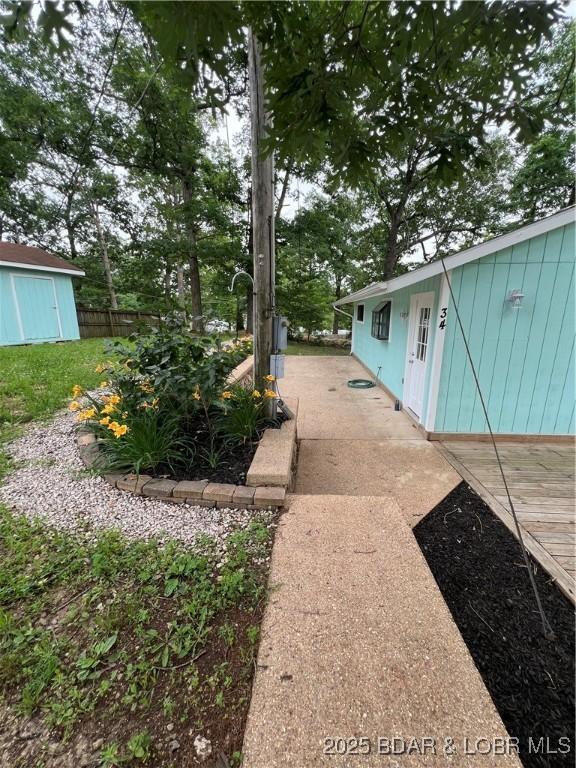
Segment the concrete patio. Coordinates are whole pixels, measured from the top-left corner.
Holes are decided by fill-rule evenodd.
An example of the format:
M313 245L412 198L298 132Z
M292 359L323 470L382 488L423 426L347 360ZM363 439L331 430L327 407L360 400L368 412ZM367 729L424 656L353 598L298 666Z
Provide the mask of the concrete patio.
M281 395L299 398L298 424L299 456L295 492L299 494L333 494L369 496L391 496L396 499L406 520L413 526L462 480L451 466L425 438L406 414L394 410L394 403L380 387L365 390L348 388L347 381L354 378L366 378L366 370L352 357L312 357L287 357L286 362L286 377L280 381Z

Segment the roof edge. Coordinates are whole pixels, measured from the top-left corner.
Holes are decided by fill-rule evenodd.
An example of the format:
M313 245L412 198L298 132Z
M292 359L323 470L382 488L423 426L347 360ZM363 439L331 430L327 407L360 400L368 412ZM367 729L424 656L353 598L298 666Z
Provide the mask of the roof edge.
M447 270L456 268L470 262L487 256L495 252L530 239L573 222L576 206L571 206L542 219L523 225L518 228L446 257L443 260ZM434 276L443 272L442 259L424 265L391 280L372 284L336 301L334 306L340 306L396 291L403 288Z
M36 271L41 271L52 272L71 275L74 276L81 277L85 276L85 272L82 270L61 268L49 266L43 266L11 261L5 261L0 258L0 267L5 267L19 269L26 269Z

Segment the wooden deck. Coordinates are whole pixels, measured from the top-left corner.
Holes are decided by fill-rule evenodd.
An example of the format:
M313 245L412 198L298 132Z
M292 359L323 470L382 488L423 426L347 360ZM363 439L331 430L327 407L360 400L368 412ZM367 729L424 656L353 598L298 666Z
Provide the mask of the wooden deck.
M498 445L513 503L523 530L523 535L527 548L573 603L576 595L575 479L575 444L530 442L503 442ZM435 444L459 473L515 535L515 528L491 442L446 441Z

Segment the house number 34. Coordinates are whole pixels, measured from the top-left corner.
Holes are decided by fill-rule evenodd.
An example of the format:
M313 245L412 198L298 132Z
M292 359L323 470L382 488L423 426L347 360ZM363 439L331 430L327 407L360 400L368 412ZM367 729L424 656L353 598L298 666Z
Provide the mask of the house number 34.
M440 319L439 328L443 330L446 326L447 307L442 307L440 310Z

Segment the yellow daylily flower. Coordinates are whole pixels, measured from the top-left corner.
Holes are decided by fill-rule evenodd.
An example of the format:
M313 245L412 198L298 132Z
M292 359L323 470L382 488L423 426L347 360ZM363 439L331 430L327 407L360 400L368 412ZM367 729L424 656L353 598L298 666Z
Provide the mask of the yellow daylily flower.
M201 394L198 386L196 389L192 396L193 398L194 399L198 401L201 400Z
M108 429L110 429L112 431L116 431L120 426L118 422L117 421L113 421L108 424Z
M253 390L252 395L253 398L257 399L261 397L261 394L257 389Z
M116 411L116 407L114 405L110 404L106 404L102 409L102 413L105 414L111 414Z
M96 415L96 408L90 408L80 412L77 416L77 421L84 421L88 420L92 418Z
M267 398L276 398L276 394L273 390L267 389L264 392L264 397Z
M68 409L73 412L77 411L81 409L81 405L77 401L73 401L69 403Z
M107 426L110 422L110 418L109 416L105 416L99 420L99 423L104 426Z
M129 430L128 426L124 424L125 425L119 425L114 431L115 436L117 439L126 434Z
M75 398L79 398L83 391L81 387L77 384L73 386L72 391L72 396Z
M276 379L277 378L273 375L269 374L265 376L264 375L264 380L268 382L274 382Z
M230 391L227 390L222 393L222 399L229 399L233 398L233 393Z

